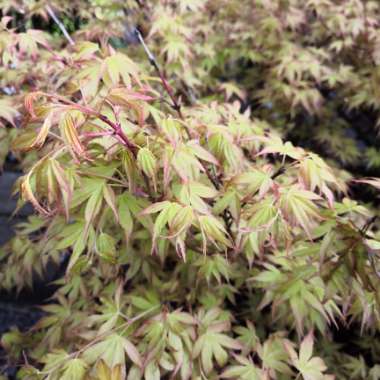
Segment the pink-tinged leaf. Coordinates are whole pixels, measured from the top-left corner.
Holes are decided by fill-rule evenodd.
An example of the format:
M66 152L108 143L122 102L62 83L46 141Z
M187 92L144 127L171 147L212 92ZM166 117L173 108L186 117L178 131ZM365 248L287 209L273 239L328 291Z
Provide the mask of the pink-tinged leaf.
M42 206L34 195L31 184L31 178L34 170L37 169L41 162L39 162L31 168L28 174L24 176L23 180L21 182L20 190L21 194L24 199L25 200L30 202L36 210L38 212L42 214L43 215L49 215L50 212L43 207Z
M55 159L50 159L49 161L55 177L60 187L65 210L66 221L69 219L69 213L70 205L73 193L73 185L67 177L61 165Z
M199 142L195 141L190 141L187 145L195 155L196 156L200 159L207 162L217 165L219 165L219 163L217 159L210 153L207 150L200 146Z
M354 180L354 182L363 183L368 184L374 187L379 190L380 190L380 178L372 177L368 178L358 180Z
M80 157L85 157L85 150L79 138L79 135L77 129L78 124L83 121L83 115L75 111L63 113L59 125L61 132L62 136L71 152L72 152L73 156Z
M124 348L128 356L134 364L141 368L143 367L143 364L141 356L137 349L135 345L132 344L129 340L125 339L124 340Z
M284 347L290 358L293 363L294 363L298 360L298 356L296 351L295 351L293 342L292 342L288 340L284 340L283 343Z
M24 105L26 109L33 118L37 117L36 116L34 110L34 102L35 102L37 98L38 98L43 94L40 92L32 92L28 94L27 94L24 99Z
M117 104L124 105L129 105L131 102L136 101L150 101L154 100L154 97L145 94L145 93L134 91L130 89L123 87L118 87L120 88L115 88L111 90L108 96L108 98Z
M194 214L193 210L190 206L186 206L182 208L178 211L178 212L170 222L169 224L172 235L169 237L174 237L180 234L189 228L193 222L194 218Z
M300 347L299 358L299 360L303 362L307 362L312 357L313 349L314 342L313 333L311 330L306 337L303 340Z
M90 225L93 223L101 208L103 197L103 186L100 186L94 191L88 200L85 210L85 222L86 220L85 231L87 232Z
M54 115L52 112L47 115L41 128L40 129L36 138L30 147L31 149L35 148L37 149L41 148L43 144L44 144L50 130L52 123L52 119Z
M104 187L104 199L111 209L115 217L115 219L118 223L119 221L119 215L117 211L116 203L115 194L111 186L107 185L105 186Z
M4 98L0 100L0 119L4 119L5 120L14 127L16 126L15 123L15 119L19 114L19 113L16 108L15 104L12 103L10 99ZM0 123L1 127L2 123Z
M311 232L313 223L322 219L317 206L313 201L321 199L317 194L308 191L302 190L295 187L291 187L287 189L281 189L280 206L285 216L291 223L300 225L306 232L309 238L311 238Z
M302 158L305 154L305 153L303 149L298 147L294 147L292 143L288 141L284 143L280 138L275 138L271 140L269 140L268 146L263 149L258 155L271 154L276 153L284 156L288 156L296 160Z
M140 213L140 215L146 215L159 212L160 211L167 207L170 203L169 201L161 201L163 202L158 202L153 204L149 206Z
M322 193L326 196L328 204L330 208L333 208L334 204L334 195L332 191L327 187L329 186L323 185L321 189Z

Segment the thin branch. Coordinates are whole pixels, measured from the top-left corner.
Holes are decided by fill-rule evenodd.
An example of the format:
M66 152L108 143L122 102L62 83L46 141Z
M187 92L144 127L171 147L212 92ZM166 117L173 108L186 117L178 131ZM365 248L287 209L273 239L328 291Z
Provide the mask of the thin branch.
M142 46L147 56L150 63L154 68L166 92L169 96L172 102L171 107L177 112L180 119L185 120L181 111L181 105L177 100L173 92L164 75L160 69L156 59L146 44L143 37L140 32L136 27L135 30L135 34ZM226 228L228 235L233 238L232 230L233 218L230 211L227 209L225 209L222 215ZM216 190L220 190L222 184L219 178L213 173L205 165L205 171L208 178L213 185ZM190 139L191 137L188 130L186 129L187 134Z
M96 117L105 123L113 129L115 135L119 140L132 154L136 159L137 155L137 146L133 144L125 134L122 129L120 123L116 123L111 121L108 117L93 109L76 103L63 97L59 95L46 93L42 92L38 92L39 95L44 96L51 99L56 99L57 101L80 111L87 115L91 115Z
M366 222L364 226L359 231L362 236L366 237L366 234L368 230L375 221L377 220L378 216L376 215L374 216Z
M123 131L119 122L112 122L108 117L93 109L83 105L77 104L58 95L45 93L41 92L40 94L49 98L55 99L66 105L74 108L88 115L91 115L96 117L111 127L113 131L109 135L114 135L120 143L124 146L131 152L135 160L137 157L137 151L138 147L133 143L128 138ZM149 185L149 179L144 172L142 173L149 197L154 200L155 198ZM96 132L92 134L94 138L102 135L108 134L107 131L100 134ZM84 136L88 138L88 134Z
M45 7L45 8L50 16L58 26L69 43L69 44L73 46L75 45L74 41L71 37L67 30L63 24L56 15L52 8L47 4Z
M178 114L181 119L183 119L183 116L181 112L181 107L164 75L160 69L156 59L146 44L143 37L140 32L136 27L135 29L135 34L142 46L147 56L150 63L156 71L160 79L165 90L169 96L172 102L172 107Z
M120 138L124 145L130 150L134 157L135 159L137 155L136 147L128 138L124 133L121 128L121 125L118 123L114 123L110 120L106 116L96 112L96 116L101 120L110 126L114 130L116 135Z

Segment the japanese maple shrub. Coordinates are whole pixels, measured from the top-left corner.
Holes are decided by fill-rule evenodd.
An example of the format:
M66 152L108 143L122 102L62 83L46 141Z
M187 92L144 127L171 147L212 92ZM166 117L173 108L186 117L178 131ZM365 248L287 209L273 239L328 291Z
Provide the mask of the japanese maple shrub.
M13 146L21 150L39 150L38 157L19 182L22 200L31 202L37 213L19 227L17 237L2 251L8 267L2 282L8 287L21 287L31 282L33 270L42 272L47 261L69 257L65 276L56 282L58 287L51 303L42 307L46 314L30 332L22 334L15 330L3 336L3 344L15 361L28 357L19 373L22 379L218 379L332 378L325 373L345 373L328 353L331 326L358 322L364 330L378 328L378 284L375 254L378 244L371 229L371 212L347 197L345 183L320 157L284 141L264 122L239 112L239 105L211 103L180 108L163 77L161 82L147 75L127 56L96 44L84 43L73 48L68 65L69 75L57 92L37 91L25 95L25 127ZM320 338L317 353L313 347L313 330Z
M199 1L158 2L149 19L152 23L147 42L158 58L152 57L148 47L128 49L127 55L110 47L104 36L113 32L98 21L83 25L73 46L61 47L61 42L39 31L20 32L10 27L9 18L3 18L0 38L2 83L10 92L0 100L0 118L8 132L3 133L2 158L8 153L8 143L25 172L18 184L21 205L29 201L37 212L17 228L17 234L1 251L1 287L12 291L33 285L33 277L44 275L52 262L64 267L65 274L54 282L57 290L43 307L44 315L30 331L10 330L0 340L10 363L17 363L19 379L77 380L164 379L186 380L223 379L358 379L379 377L379 284L378 253L380 248L376 212L350 199L345 176L318 156L283 140L267 121L267 114L241 110L241 104L224 102L217 91L234 92L236 87L218 81L216 73L230 63L231 50L214 62L203 55L209 46L197 31L180 25L196 20L198 27L205 28L209 13L215 15L210 24L238 28L238 36L250 23L249 12L243 12L243 25L222 21L236 18L236 3L218 10ZM95 0L81 14L93 13L104 22L119 18L118 7ZM257 1L261 7L259 27L277 25L280 2ZM273 79L268 78L262 100L271 100L279 112L289 112L288 98L278 95ZM351 340L348 348L336 339L337 334L349 330ZM293 7L280 8L294 16L285 22L301 22ZM329 1L309 1L308 8L334 5ZM314 110L314 102L301 101L293 106ZM366 179L361 181L380 189L379 179ZM76 9L77 2L62 2L62 9ZM225 39L207 40L218 50ZM102 44L80 40L102 36ZM265 21L274 6L272 24ZM160 34L171 27L179 33ZM134 33L138 41L145 43L142 34ZM47 12L37 5L31 12ZM315 78L305 74L313 87ZM201 99L190 100L191 91ZM148 71L149 58L155 73ZM157 65L156 59L164 63L164 70ZM280 69L278 75L291 75ZM274 47L269 54L281 51Z

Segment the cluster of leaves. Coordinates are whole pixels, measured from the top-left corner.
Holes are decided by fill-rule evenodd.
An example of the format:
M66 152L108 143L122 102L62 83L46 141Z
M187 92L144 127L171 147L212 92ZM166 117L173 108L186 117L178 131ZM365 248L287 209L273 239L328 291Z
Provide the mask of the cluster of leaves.
M201 0L135 1L105 0L71 1L18 1L2 0L3 14L14 15L32 27L44 25L50 17L45 6L53 7L62 18L76 25L75 39L111 41L118 46L127 46L140 61L142 54L131 46L138 41L133 31L137 25L146 37L151 49L162 63L168 79L188 102L195 103L205 98L221 99L239 98L253 105L252 113L287 133L292 138L314 148L347 167L357 166L375 171L380 168L378 146L373 142L377 139L380 106L378 90L380 53L380 8L378 2L369 0L346 0L337 2L328 0L275 0L213 1ZM352 127L352 115L370 113L369 121L357 120ZM366 158L365 165L360 158L363 154ZM365 132L369 137L356 136Z
M299 0L277 1L258 0L254 1L194 1L166 2L155 10L149 36L173 78L178 77L178 66L182 68L180 78L186 87L183 91L186 96L192 98L192 94L207 94L215 97L216 88L228 98L232 96L242 98L255 105L253 109L254 114L286 132L293 138L313 147L321 146L320 151L345 165L363 165L360 158L363 153L368 157L367 168L378 169L378 153L373 140L377 138L380 106L378 93L380 48L380 7L377 1L357 0L333 1L317 0L303 1ZM371 118L366 124L352 127L351 115L355 113L370 113ZM370 137L360 137L360 144L356 141L353 128L358 132L368 132ZM220 84L221 77L226 81Z
M52 263L66 263L65 276L56 280L57 291L43 308L45 315L30 331L22 333L15 329L3 335L2 342L10 360L20 364L19 379L92 379L96 380L123 379L284 379L379 378L380 348L374 338L380 329L379 234L376 228L376 213L351 199L344 176L317 155L283 140L275 127L304 110L325 123L328 119L322 100L322 84L340 88L348 102L354 102L354 81L361 81L365 64L348 70L337 57L346 57L345 45L328 49L329 54L314 46L330 38L318 25L339 29L348 26L340 17L355 18L357 1L341 1L351 12L330 1L254 1L254 13L251 2L181 0L146 3L134 2L126 13L124 2L94 1L84 7L74 2L25 2L24 19L32 25L49 16L48 9L77 12L85 25L75 33L75 43L32 29L18 30L13 25L20 2L6 1L2 12L16 15L2 18L0 38L1 86L5 94L0 100L0 118L2 125L1 153L4 160L10 144L26 173L19 180L20 205L30 201L37 213L18 226L16 237L1 249L1 287L10 290L31 286L36 273L42 277ZM162 64L163 71L148 48L129 47L125 53L109 45L105 38L119 31L123 16L142 19L148 45ZM244 96L234 84L220 81L239 65L245 66L248 78L262 107L241 112L241 103L222 101ZM349 350L342 354L333 331L350 327L358 329L355 345L365 356ZM377 9L370 1L363 9L376 16ZM377 178L360 181L380 189ZM376 31L377 22L368 22L367 30ZM176 95L182 94L182 107ZM344 31L343 40L352 33Z

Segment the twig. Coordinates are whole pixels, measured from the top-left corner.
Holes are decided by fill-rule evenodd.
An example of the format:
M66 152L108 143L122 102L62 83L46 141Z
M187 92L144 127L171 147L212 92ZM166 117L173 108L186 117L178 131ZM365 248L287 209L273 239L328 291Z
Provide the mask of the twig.
M128 138L124 133L121 128L121 125L118 123L114 123L110 120L106 116L96 112L96 116L101 120L110 126L114 130L115 134L119 137L123 144L124 145L129 149L134 157L135 159L137 156L136 147Z
M375 221L377 220L378 216L376 215L374 216L366 222L364 226L359 231L362 236L366 237L366 234L368 230Z
M282 165L270 176L271 180L273 180L275 179L286 172L286 167ZM260 189L257 189L251 196L250 194L243 199L242 202L241 206L243 207L247 205L249 203L249 199L251 199L258 195L260 191Z
M170 98L172 102L172 107L178 114L181 119L183 119L183 116L181 112L181 107L179 103L174 95L172 90L165 77L160 69L156 59L146 44L143 37L140 32L136 27L135 29L135 34L142 46L146 54L151 65L153 66L157 73L162 83L162 84Z
M78 110L82 112L87 115L90 115L96 117L105 123L113 129L115 135L118 139L132 154L135 159L137 156L137 146L133 144L125 134L122 129L120 123L116 123L111 121L108 117L93 109L76 103L63 97L59 95L42 92L38 92L38 95L47 97L47 98L56 100L60 103Z
M157 73L160 79L165 90L169 96L172 102L172 108L177 112L179 117L183 120L184 118L181 111L181 107L179 103L174 95L172 90L165 77L161 71L157 62L154 56L146 44L139 30L136 27L135 34L141 44L142 45L151 65L153 66ZM226 226L227 232L232 239L232 232L231 228L233 221L230 211L226 209L223 213L222 217ZM221 186L219 179L211 173L209 169L205 165L206 174L210 181L212 183L216 190L219 190ZM189 133L186 128L187 135L190 137Z
M73 46L75 45L74 40L73 40L63 24L56 15L52 8L48 4L44 6L50 16L58 26L69 43L69 44Z
M108 117L93 109L73 102L63 97L58 95L41 92L39 94L48 98L56 99L57 100L65 105L72 107L88 115L91 115L96 117L105 123L112 128L112 134L110 131L103 132L103 135L115 136L120 143L131 152L131 153L135 160L137 157L137 151L138 147L134 143L130 141L126 134L123 131L119 122L112 122ZM149 197L154 201L155 198L149 185L149 179L145 173L142 173ZM94 137L98 137L96 132Z
M181 106L174 95L173 92L164 75L160 69L156 59L146 44L139 30L135 27L135 34L144 49L150 63L154 68L166 92L169 96L172 102L171 107L177 112L180 119L185 120L181 111ZM230 211L227 209L225 209L222 215L226 228L228 235L232 238L233 236L231 228L233 223L233 218ZM222 184L218 177L212 174L209 169L205 165L205 170L206 174L210 181L212 183L216 190L220 190ZM189 138L191 137L188 130L186 129Z

